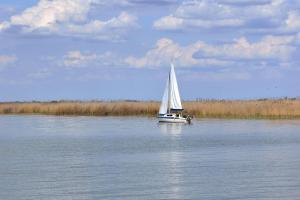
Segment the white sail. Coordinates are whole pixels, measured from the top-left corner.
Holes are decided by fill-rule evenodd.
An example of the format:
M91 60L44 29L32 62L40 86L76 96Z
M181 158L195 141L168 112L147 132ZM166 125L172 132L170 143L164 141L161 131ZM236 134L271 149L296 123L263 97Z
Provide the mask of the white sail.
M166 114L168 111L169 95L169 80L168 78L166 85L164 93L160 107L159 114Z
M181 110L182 108L180 96L178 86L175 72L173 63L172 65L171 63L171 70L170 70L164 93L160 107L159 114L166 114L171 109L177 109Z
M160 108L158 117L159 121L159 122L172 123L191 123L191 121L192 117L190 116L182 115L182 108L180 96L177 81L173 63L172 65L171 63L171 67L166 85Z
M181 99L180 96L177 81L175 72L173 63L172 65L171 63L171 68L169 77L170 81L169 86L169 108L172 109L182 109Z

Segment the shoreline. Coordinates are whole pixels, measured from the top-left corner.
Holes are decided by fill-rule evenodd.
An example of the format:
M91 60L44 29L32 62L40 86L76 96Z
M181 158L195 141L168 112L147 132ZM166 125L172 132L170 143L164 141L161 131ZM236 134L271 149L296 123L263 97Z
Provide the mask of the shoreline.
M0 103L0 115L18 114L25 115L30 114L64 116L136 116L155 117L159 111L160 101L53 101L51 102L4 102ZM192 115L196 118L229 119L300 119L300 99L264 99L260 100L210 100L188 101L183 101L183 106L185 109L185 113Z
M116 118L114 117L126 118L130 117L137 118L141 117L142 118L150 118L157 119L156 114L155 116L147 115L61 115L49 114L29 113L24 113L20 114L18 113L4 114L0 113L0 117L5 116L25 116L23 117L31 116L52 117L50 116L57 117L98 117L111 118L109 117ZM194 116L192 120L192 121L195 120L247 120L251 121L252 120L268 120L272 121L279 120L289 120L294 121L300 120L300 117L283 117L285 116L279 117L232 117L196 117Z

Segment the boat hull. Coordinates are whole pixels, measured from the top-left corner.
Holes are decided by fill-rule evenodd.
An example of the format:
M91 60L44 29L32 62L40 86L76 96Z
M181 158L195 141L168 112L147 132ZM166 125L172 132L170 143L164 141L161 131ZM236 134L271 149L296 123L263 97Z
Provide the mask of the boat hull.
M164 123L188 123L187 119L182 117L171 117L159 116L158 119L159 122Z

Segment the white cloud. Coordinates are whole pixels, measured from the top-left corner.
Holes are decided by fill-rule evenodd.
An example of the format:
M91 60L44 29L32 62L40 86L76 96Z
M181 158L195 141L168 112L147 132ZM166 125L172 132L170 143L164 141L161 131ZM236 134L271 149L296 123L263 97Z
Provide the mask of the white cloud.
M290 44L294 41L295 37L291 36L266 36L260 41L251 43L244 37L240 38L232 43L226 44L220 46L216 46L210 45L205 44L199 51L202 55L210 57L219 57L233 59L277 59L284 60L288 59L291 55L296 49Z
M102 5L115 6L128 6L145 5L155 5L159 6L175 4L179 2L179 0L98 0L97 3L98 4Z
M0 66L3 65L7 65L15 62L17 59L15 56L7 55L0 55Z
M17 25L24 26L28 32L29 31L40 29L47 29L52 30L57 28L58 23L65 22L77 22L84 21L89 10L91 1L89 0L63 0L65 1L57 0L50 1L48 0L40 0L38 4L32 7L25 10L19 15L12 16L10 21L12 25Z
M239 30L256 29L262 28L267 29L283 29L286 25L285 21L291 25L289 26L296 26L299 32L298 24L296 24L299 18L297 15L297 11L292 11L296 9L294 3L289 3L288 1L278 0L268 0L258 1L240 0L236 1L228 0L217 0L213 1L207 0L184 0L174 12L159 19L153 23L153 28L161 30L182 30L196 28L207 28L205 29L224 27L230 27L232 28L239 27Z
M235 6L251 5L260 5L269 4L273 1L271 0L219 0L219 2L226 4L237 5Z
M114 17L106 21L102 21L97 19L93 20L88 20L88 15L92 4L101 1L95 0L40 0L37 5L26 9L20 14L12 16L9 21L7 21L0 23L0 32L12 26L20 26L24 32L50 33L52 34L72 36L88 36L97 39L113 39L118 38L130 28L136 25L136 17L125 12L121 13L118 17ZM112 30L113 28L113 32L109 32Z
M94 20L86 24L82 25L71 24L67 25L65 30L65 34L71 35L72 34L78 36L82 36L89 35L96 39L104 40L113 39L120 39L121 36L128 31L127 28L130 27L136 27L137 25L136 21L136 17L125 12L123 12L117 17L115 17L106 21Z
M230 43L215 45L208 44L202 41L198 41L192 44L185 46L181 46L170 39L164 38L158 40L154 48L149 50L144 56L139 58L131 56L124 61L131 66L138 67L157 67L165 65L167 66L171 61L175 62L177 66L227 66L232 65L240 59L250 59L254 60L265 59L288 60L295 51L296 49L290 44L295 40L294 36L267 36L256 42L250 42L244 37L238 39Z
M156 21L155 21L153 26L157 29L167 30L171 30L182 29L184 26L184 20L181 18L175 17L172 15L171 15L162 18Z
M154 22L154 23L153 27L159 30L176 30L188 28L193 28L198 27L203 28L224 27L236 27L241 26L245 23L242 20L238 19L224 19L212 20L192 19L185 19L177 17L171 15L162 18Z
M163 38L158 40L154 48L150 50L141 58L132 57L132 56L125 59L125 62L131 66L138 67L156 67L164 65L168 66L170 62L174 61L178 66L183 66L204 65L225 65L230 63L226 61L217 60L212 58L195 59L193 56L197 51L205 46L205 43L200 41L190 45L182 47L178 44L167 38Z
M0 23L0 32L9 28L10 27L10 23L5 21L5 22Z
M299 12L294 11L290 11L288 14L288 18L286 20L286 26L288 30L300 30L300 16Z
M95 3L99 4L97 5L106 6L129 6L131 5L129 1L127 0L95 0Z
M207 28L225 26L239 26L244 23L238 18L232 18L233 13L236 12L235 9L230 6L226 5L219 4L214 1L209 1L205 0L201 1L193 0L195 1L184 1L177 9L173 14L163 17L154 22L154 28L162 30L171 30L188 28L193 27L198 27Z

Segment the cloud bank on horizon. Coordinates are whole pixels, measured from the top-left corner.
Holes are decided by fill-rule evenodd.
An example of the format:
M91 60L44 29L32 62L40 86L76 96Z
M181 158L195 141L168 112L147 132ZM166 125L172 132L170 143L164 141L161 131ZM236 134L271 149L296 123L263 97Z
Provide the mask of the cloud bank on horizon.
M284 87L297 83L296 78L290 78L300 73L299 47L300 41L300 2L296 0L287 1L281 0L174 0L38 0L31 2L22 1L21 5L4 1L0 7L0 39L2 46L0 50L0 86L6 87L10 85L14 86L19 84L33 85L38 81L68 83L68 81L79 82L83 80L104 81L124 81L129 77L146 73L160 73L173 61L184 79L197 83L212 80L228 82L245 80L256 81L263 83L267 80L278 81L291 81L278 92L274 91L268 95L275 96L285 95ZM158 75L151 78L160 80L162 76ZM297 96L297 91L286 94ZM256 93L253 85L253 91L249 96ZM15 77L15 73L22 74Z

